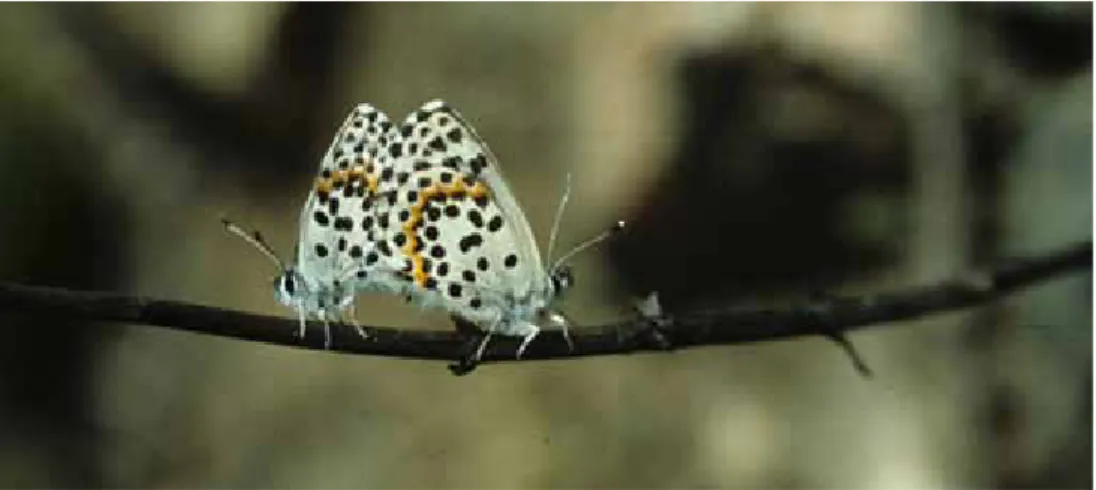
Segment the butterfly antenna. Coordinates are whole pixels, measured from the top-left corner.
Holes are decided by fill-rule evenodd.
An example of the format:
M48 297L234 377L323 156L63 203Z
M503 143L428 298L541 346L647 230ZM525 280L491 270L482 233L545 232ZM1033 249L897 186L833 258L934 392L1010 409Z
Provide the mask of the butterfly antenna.
M555 261L549 270L555 270L569 259L579 253L611 237L620 231L624 229L625 221L617 221L612 227L587 240L575 247Z
M250 234L241 227L233 222L222 216L221 220L227 231L237 236L253 246L274 262L281 271L285 269L283 262L277 256L263 238L257 230Z
M563 214L571 192L571 172L566 173L565 185L557 209L549 236L549 242L547 250L546 261L551 260Z

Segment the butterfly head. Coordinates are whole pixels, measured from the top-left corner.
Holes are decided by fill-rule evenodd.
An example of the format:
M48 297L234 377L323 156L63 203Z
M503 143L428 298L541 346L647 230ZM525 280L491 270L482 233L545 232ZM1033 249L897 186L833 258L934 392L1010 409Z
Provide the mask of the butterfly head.
M274 278L273 283L275 298L281 303L288 306L296 306L302 304L302 298L307 298L310 288L304 277L294 265L286 266L277 256L258 231L249 233L236 224L223 217L222 222L229 232L239 237L253 246L274 263L280 271L279 275Z
M308 285L304 278L293 266L285 268L273 281L274 293L276 299L281 303L287 306L292 306L300 304L301 298L307 296Z
M548 274L550 281L550 289L553 298L558 298L574 284L572 269L566 262L580 252L612 236L624 228L624 221L619 221L610 228L578 245L551 263ZM564 188L550 232L546 259L551 260L564 210L569 199L571 184L571 176L568 172Z
M551 270L549 276L551 283L551 292L553 298L557 298L572 287L574 283L574 278L571 267L565 264L561 264Z

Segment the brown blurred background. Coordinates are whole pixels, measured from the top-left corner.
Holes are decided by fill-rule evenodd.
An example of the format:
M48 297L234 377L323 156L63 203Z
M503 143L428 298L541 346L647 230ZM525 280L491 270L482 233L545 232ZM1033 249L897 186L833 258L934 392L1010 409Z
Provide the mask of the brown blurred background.
M560 239L565 247L623 218L631 227L618 240L576 260L577 287L560 306L585 324L627 316L630 299L657 289L670 312L728 304L777 303L827 291L858 293L943 279L1012 255L1044 252L1092 236L1092 12L1090 4L691 4L4 4L0 15L0 279L51 286L111 290L289 316L272 298L270 264L220 228L221 212L264 231L287 258L295 241L298 211L326 144L353 103L371 101L398 119L425 100L441 96L462 111L492 146L543 245L565 173L573 172L575 187ZM988 308L873 329L852 336L877 374L861 380L839 350L821 339L610 358L487 367L454 379L441 363L331 355L136 326L72 324L0 313L0 487L462 487L600 487L899 488L1092 486L1092 272L1046 283ZM446 317L376 296L360 303L359 318L367 324L451 329Z

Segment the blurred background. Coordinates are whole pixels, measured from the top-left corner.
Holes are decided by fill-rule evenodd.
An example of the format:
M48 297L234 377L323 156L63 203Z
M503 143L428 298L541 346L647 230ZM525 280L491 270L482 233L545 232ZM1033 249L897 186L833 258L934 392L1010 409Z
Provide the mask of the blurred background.
M566 172L574 175L574 191L560 237L564 248L624 218L628 233L576 261L577 288L559 305L584 325L628 316L631 299L658 289L669 312L737 304L780 304L824 291L854 294L942 280L1014 255L1044 253L1092 236L1092 7L1089 3L991 4L128 4L4 4L0 15L0 280L73 288L107 290L289 316L272 298L270 263L221 228L221 212L263 232L286 258L296 239L298 213L326 145L352 105L368 100L399 120L425 100L440 96L462 111L491 145L543 245ZM73 324L0 312L0 487L463 487L710 487L799 488L1092 487L1092 277L1089 271L1042 284L987 308L866 330L851 336L877 374L862 380L839 350L823 338L598 359L491 366L457 379L440 363L334 355L128 325ZM371 297L358 304L365 324L451 329L444 315L408 307L393 297Z

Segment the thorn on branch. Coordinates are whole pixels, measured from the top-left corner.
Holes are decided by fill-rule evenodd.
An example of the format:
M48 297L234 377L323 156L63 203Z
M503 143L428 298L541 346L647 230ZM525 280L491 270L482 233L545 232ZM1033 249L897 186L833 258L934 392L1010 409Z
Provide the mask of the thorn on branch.
M648 326L640 331L642 341L644 335L658 350L667 351L674 350L675 346L670 338L670 329L673 323L672 318L665 314L659 301L657 291L650 293L645 299L633 301L633 308L641 320Z
M465 337L465 341L461 348L460 353L455 362L451 363L447 366L451 373L458 377L469 374L477 368L479 361L476 356L479 346L486 334L483 332L474 324L456 316L451 316L459 335Z
M844 333L842 328L833 323L832 319L834 311L847 306L848 301L841 301L823 293L815 293L813 302L808 305L805 311L808 317L808 325L813 325L820 334L837 344L850 360L860 376L869 379L873 377L874 373L865 361L863 357Z

